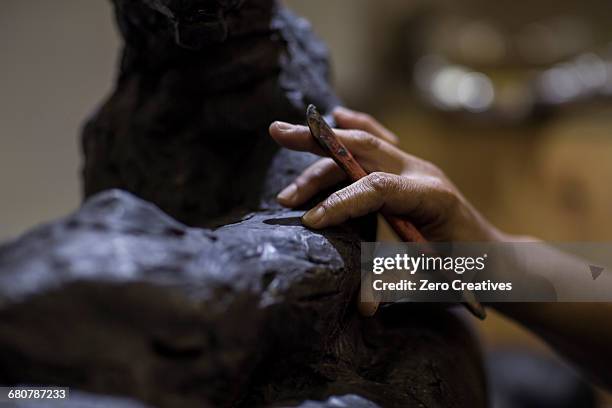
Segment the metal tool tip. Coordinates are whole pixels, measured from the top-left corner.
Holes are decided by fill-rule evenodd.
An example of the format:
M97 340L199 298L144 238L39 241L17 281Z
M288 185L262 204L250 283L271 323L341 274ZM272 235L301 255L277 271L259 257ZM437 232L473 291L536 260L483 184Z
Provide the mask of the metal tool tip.
M312 104L310 104L307 109L307 115L309 116L313 115L317 115L318 113L316 106Z

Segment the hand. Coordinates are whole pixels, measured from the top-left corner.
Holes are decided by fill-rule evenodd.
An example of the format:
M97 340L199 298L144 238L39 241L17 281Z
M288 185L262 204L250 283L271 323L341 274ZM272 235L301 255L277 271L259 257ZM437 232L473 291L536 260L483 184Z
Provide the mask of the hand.
M437 166L401 151L397 146L397 138L377 121L366 115L345 109L338 109L333 113L338 125L351 130L335 130L337 135L370 175L334 193L303 216L303 223L312 228L324 228L379 210L406 217L431 241L447 242L458 241L523 241L518 237L506 236L491 225L471 206ZM600 357L611 353L612 333L608 326L600 324L612 316L612 304L600 303L571 304L567 303L496 303L497 310L532 329L556 349L605 385L612 389L612 378L607 362ZM343 172L329 159L322 159L303 172L294 182L279 194L278 201L291 208L302 204L322 190L333 186L345 179ZM535 263L529 264L529 270L518 272L554 281L558 274L571 275L580 269L584 274L583 262L576 263L575 257L566 255L555 249L542 244L540 260L545 265L541 267ZM270 134L281 145L291 149L324 154L311 135L308 128L275 121L270 127ZM366 315L374 314L378 305L378 301L359 302L360 311ZM555 262L555 268L550 267L550 262Z
M372 212L383 210L388 213L405 217L411 221L428 240L440 242L465 241L486 241L501 240L502 234L484 219L467 201L441 170L434 165L400 150L396 145L398 140L395 135L370 116L343 108L334 110L334 117L338 124L347 130L335 130L336 134L370 175L334 193L303 216L302 221L308 227L318 229L340 224L351 218L360 217ZM310 166L291 184L278 194L278 201L284 206L295 207L304 203L319 192L337 184L347 178L342 170L328 157ZM270 135L281 145L290 149L325 155L311 135L307 127L275 121L270 127Z

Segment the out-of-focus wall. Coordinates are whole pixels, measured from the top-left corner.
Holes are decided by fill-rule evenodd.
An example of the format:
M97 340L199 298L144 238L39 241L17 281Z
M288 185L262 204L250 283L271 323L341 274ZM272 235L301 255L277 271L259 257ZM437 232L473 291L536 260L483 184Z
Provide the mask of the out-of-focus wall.
M356 85L371 82L376 74L377 57L371 53L376 46L369 29L372 18L369 12L372 0L336 0L332 1L320 0L286 0L285 2L293 11L302 16L306 16L314 28L317 35L325 41L332 52L332 59L333 83L343 97L347 100L359 100L367 98L367 87L361 87Z
M73 0L3 0L0 5L0 131L0 240L13 236L44 221L51 220L69 212L78 206L80 199L79 169L80 161L78 138L80 127L86 117L110 89L118 50L118 38L111 20L110 2Z

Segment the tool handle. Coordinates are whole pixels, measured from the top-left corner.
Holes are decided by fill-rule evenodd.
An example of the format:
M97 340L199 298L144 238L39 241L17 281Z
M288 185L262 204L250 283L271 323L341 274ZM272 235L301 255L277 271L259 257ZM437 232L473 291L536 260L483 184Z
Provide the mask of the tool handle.
M427 243L427 241L425 238L411 222L400 217L395 216L382 213L385 220L402 241L406 242Z
M348 150L336 136L333 131L318 112L312 104L308 109L307 116L307 121L312 135L319 144L330 156L347 175L353 183L367 176L368 174ZM428 242L413 224L406 219L392 215L382 213L383 217L402 241L407 242L426 243ZM486 312L484 308L478 301L474 293L467 290L462 293L462 299L466 308L471 311L474 315L483 320L486 316Z

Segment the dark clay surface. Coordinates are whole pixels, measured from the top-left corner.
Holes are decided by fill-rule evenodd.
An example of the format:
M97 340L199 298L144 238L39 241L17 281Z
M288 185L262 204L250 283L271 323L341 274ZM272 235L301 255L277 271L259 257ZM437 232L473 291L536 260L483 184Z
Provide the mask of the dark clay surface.
M125 396L156 407L275 406L334 407L340 402L357 407L476 407L485 405L484 379L477 345L462 321L442 307L398 305L383 310L374 318L364 319L356 314L354 302L359 283L359 241L373 238L373 222L318 232L305 229L298 220L303 212L281 209L273 196L316 158L278 148L266 133L271 120L303 122L307 104L315 103L323 113L340 103L328 83L327 50L312 34L306 21L293 15L272 0L114 0L118 24L125 43L115 90L87 123L83 132L85 205L70 216L34 230L0 248L0 384L34 383L63 385L91 393L84 396L88 402L111 395Z

